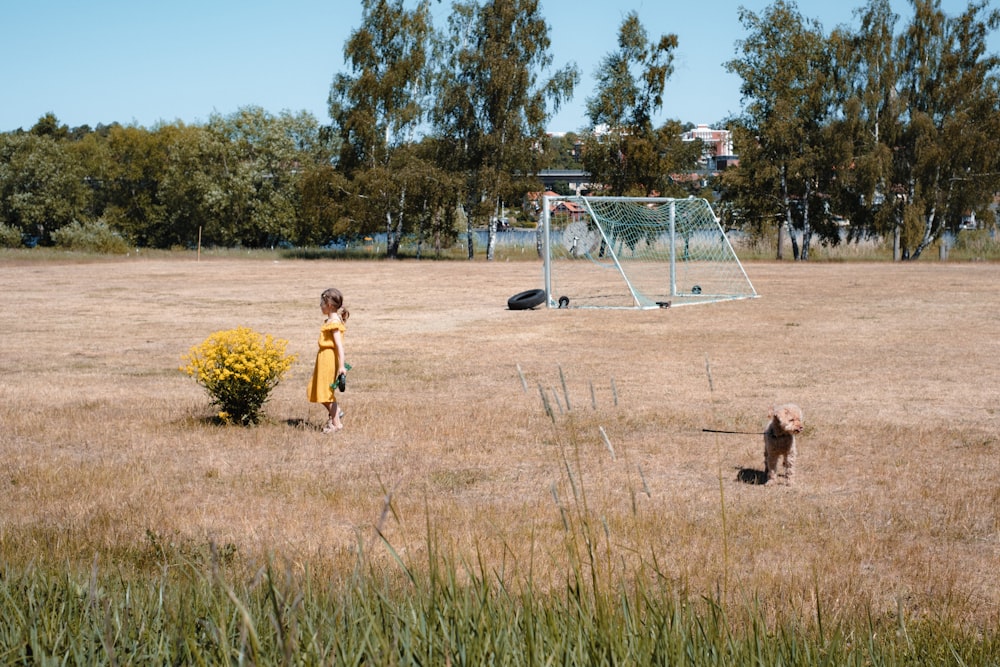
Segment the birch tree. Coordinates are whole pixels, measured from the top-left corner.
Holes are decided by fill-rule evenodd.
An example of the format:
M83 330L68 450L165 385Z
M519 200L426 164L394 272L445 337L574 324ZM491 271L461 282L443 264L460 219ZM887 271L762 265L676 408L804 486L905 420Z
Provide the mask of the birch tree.
M965 12L950 18L942 12L940 0L911 0L915 14L898 39L895 56L901 64L898 95L903 99L905 125L895 146L894 189L902 198L902 215L895 227L901 231L904 257L917 258L947 230L956 230L964 212L977 209L982 213L1000 184L998 158L1000 135L1000 58L987 53L986 37L1000 25L1000 10L988 10L989 2L971 2Z
M397 257L400 240L406 229L407 189L392 182L388 167L399 150L414 141L417 129L424 116L427 91L427 51L432 28L428 2L424 0L411 10L406 9L402 0L363 0L362 25L351 34L343 51L351 72L338 74L334 79L329 98L330 115L339 131L342 147L338 163L356 187L350 204L352 208L363 209L377 203L377 210L360 211L359 219L381 216L387 237L386 255Z
M434 112L434 127L439 144L441 165L464 176L462 203L467 217L468 258L474 258L473 227L485 221L488 231L487 260L494 258L497 228L496 212L509 200L525 193L544 160L547 120L571 94L579 76L575 65L567 65L547 76L552 63L548 30L538 0L486 0L454 3L446 32L438 43L437 103Z
M700 144L678 140L682 130L679 122L669 121L658 129L654 127L654 118L662 110L666 83L673 71L673 53L679 44L676 34L664 34L654 41L649 41L648 34L635 12L629 12L618 29L618 48L604 57L596 73L597 83L593 96L587 99L587 114L590 127L586 137L583 164L593 182L602 184L611 195L647 196L653 193L666 194L672 189L669 174L692 169L700 154Z
M813 208L829 177L830 155L824 150L823 131L834 110L834 81L831 75L831 55L821 27L816 21L805 19L799 12L795 3L778 0L758 15L744 8L740 9L740 21L748 29L748 36L738 44L742 56L727 63L727 68L741 77L741 93L745 104L742 123L749 130L743 136L759 144L748 151L775 171L781 215L778 231L777 258L782 258L783 236L786 232L791 238L794 259L807 260L814 217L826 213ZM741 159L740 170L757 168L752 162ZM737 154L747 147L736 145Z
M965 212L985 214L998 183L997 146L1000 117L996 57L986 53L986 36L998 26L998 12L987 10L987 2L971 3L962 15L947 17L936 0L912 0L913 15L897 34L898 16L892 12L888 0L870 0L858 13L860 24L856 31L843 34L844 76L854 94L844 106L844 125L855 140L854 174L846 182L843 204L852 210L852 225L864 232L892 237L893 259L916 259L946 231L956 232Z

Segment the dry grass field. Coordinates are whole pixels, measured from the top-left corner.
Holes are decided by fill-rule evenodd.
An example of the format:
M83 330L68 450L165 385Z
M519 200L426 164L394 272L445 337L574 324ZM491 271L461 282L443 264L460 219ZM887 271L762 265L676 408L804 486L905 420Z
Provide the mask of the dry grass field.
M169 552L185 558L215 544L249 567L275 556L292 568L334 573L351 569L361 547L367 559L425 564L430 546L502 579L564 583L573 535L591 538L598 575L626 579L654 571L682 595L758 604L766 617L813 617L818 605L828 617L935 618L986 629L1000 624L1000 365L1000 263L749 263L746 269L761 299L652 311L506 310L509 295L541 285L541 267L535 262L342 261L182 254L93 260L69 256L38 262L16 254L0 259L0 315L3 337L0 437L0 558L11 565L32 561L142 570ZM206 393L178 369L181 355L213 332L243 325L287 339L298 360L265 407L266 423L250 428L217 425ZM343 432L323 435L323 409L304 400L320 324L319 293L329 285L342 288L351 313L346 340L349 373ZM795 487L750 485L751 470L762 470L762 431L770 404L797 401L805 412ZM705 433L706 427L752 434Z

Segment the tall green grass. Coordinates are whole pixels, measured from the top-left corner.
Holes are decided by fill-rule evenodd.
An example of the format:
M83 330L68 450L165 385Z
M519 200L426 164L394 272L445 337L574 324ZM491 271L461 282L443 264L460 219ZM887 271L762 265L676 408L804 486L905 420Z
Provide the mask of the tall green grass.
M594 578L580 562L559 591L536 590L528 576L514 584L470 561L442 553L431 542L426 563L364 568L341 577L321 578L268 564L247 580L231 580L217 563L200 567L188 562L166 563L157 575L130 580L117 575L113 568L95 569L88 575L29 568L2 570L0 589L0 664L118 665L133 664L561 665L1000 665L1000 641L995 633L984 637L957 627L900 618L896 627L876 627L862 619L829 630L791 619L770 627L751 601L731 612L712 599L686 600L655 576L655 563L627 583Z

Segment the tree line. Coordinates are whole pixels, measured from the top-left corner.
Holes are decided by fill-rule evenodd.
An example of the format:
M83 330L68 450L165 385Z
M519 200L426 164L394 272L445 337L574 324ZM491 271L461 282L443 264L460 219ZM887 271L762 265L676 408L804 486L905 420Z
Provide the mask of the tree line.
M807 259L814 237L831 244L842 241L840 220L850 220L850 238L869 235L892 239L896 259L916 258L947 231L956 232L963 220L976 219L995 225L993 202L1000 185L1000 93L997 56L987 52L987 39L1000 23L1000 11L990 9L987 1L971 1L963 13L948 17L938 0L910 0L912 15L902 24L887 0L872 0L855 11L856 27L839 27L826 34L818 22L804 18L794 3L779 0L758 14L741 9L740 19L748 35L738 45L739 54L726 67L741 77L744 112L730 123L741 166L722 176L723 215L749 229L774 228L791 236L795 259Z
M538 170L572 160L589 173L600 194L685 196L705 194L676 175L695 171L702 157L702 144L679 140L686 126L677 120L659 121L679 39L670 33L652 39L634 11L618 27L616 47L601 60L586 106L588 124L571 159L564 140L547 137L546 122L574 93L580 77L575 64L554 65L539 0L456 0L443 27L432 25L429 1L362 0L362 21L344 44L346 70L335 74L329 93L329 125L304 112L273 114L253 106L197 124L162 123L150 128L113 124L68 129L50 112L29 129L0 134L0 241L48 244L68 225L98 225L139 247L191 246L199 237L205 245L263 247L279 245L316 246L360 235L384 233L387 256L395 256L407 236L438 250L462 240L473 257L473 229L487 228L486 256L493 259L498 212L540 189ZM795 259L808 259L810 246L875 235L893 239L897 258L914 258L964 219L991 220L993 197L998 188L1000 121L997 56L987 52L987 39L1000 23L1000 13L981 1L955 16L945 15L938 0L910 0L912 14L903 24L886 0L872 0L855 11L855 24L826 32L817 21L802 16L794 2L778 0L759 13L739 9L746 35L725 67L742 79L743 112L723 122L732 132L740 164L721 173L711 184L726 226L760 235L790 236Z

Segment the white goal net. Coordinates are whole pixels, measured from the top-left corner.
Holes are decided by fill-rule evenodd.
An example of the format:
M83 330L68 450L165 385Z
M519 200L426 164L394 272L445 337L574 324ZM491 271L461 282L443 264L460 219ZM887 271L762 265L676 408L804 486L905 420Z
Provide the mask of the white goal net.
M542 222L545 289L549 307L655 308L757 297L756 293L710 205L703 199L596 197L543 197Z

